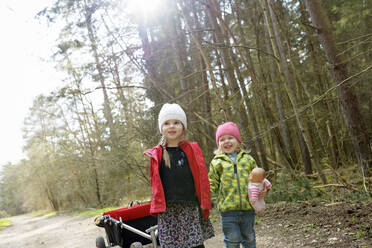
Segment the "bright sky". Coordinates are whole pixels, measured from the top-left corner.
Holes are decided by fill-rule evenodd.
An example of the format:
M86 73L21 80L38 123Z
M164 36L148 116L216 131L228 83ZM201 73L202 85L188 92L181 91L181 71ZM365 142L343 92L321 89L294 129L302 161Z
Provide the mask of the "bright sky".
M63 85L61 72L58 74L54 67L53 63L48 61L53 52L58 33L51 28L48 28L45 22L40 22L34 18L37 13L54 2L50 0L0 0L0 80L1 84L0 97L0 167L8 162L16 163L20 160L25 157L22 151L23 142L22 133L23 122L36 96L43 93L46 94ZM136 12L142 11L144 15L149 16L160 13L159 9L165 8L161 4L163 0L128 0L129 8Z
M16 163L25 156L22 152L23 140L21 131L24 119L32 105L33 100L37 95L50 92L63 84L61 80L62 76L58 76L52 62L42 62L49 59L52 53L52 47L55 43L58 34L54 33L44 24L33 18L41 10L53 2L49 0L34 0L30 1L20 0L0 0L0 7L0 80L1 84L0 95L0 166L8 162Z

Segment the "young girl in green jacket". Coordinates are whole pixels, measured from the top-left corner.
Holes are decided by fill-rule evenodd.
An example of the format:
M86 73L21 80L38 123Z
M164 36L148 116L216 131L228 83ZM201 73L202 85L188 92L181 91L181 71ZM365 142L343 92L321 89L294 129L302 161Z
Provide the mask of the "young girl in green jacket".
M247 151L241 149L241 138L239 130L236 124L232 122L228 122L218 126L216 133L216 141L218 148L213 159L210 164L209 175L211 195L212 201L217 204L217 208L220 213L222 228L224 235L224 243L226 248L235 247L239 248L241 243L244 248L256 248L256 243L254 225L254 211L249 201L248 186L249 176L252 170L257 167L255 160L249 155Z

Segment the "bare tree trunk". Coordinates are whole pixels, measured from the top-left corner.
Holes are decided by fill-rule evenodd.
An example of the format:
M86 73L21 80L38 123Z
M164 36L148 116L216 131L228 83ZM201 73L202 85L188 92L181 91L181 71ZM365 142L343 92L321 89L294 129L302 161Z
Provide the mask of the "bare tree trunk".
M219 89L217 86L216 80L214 74L214 72L211 66L209 59L200 42L195 35L192 30L190 26L190 22L188 14L185 9L181 7L182 14L185 21L186 28L189 30L192 39L196 45L200 52L204 62L207 67L207 71L209 72L209 76L211 81L216 98L220 108L222 109L226 120L230 120L231 119L226 107L223 102L219 93ZM181 4L182 4L182 0L178 0Z
M288 68L286 56L285 56L282 44L278 26L277 27L278 22L274 13L272 4L271 0L267 0L266 3L261 4L265 11L266 7L268 8L272 22L272 27L275 35L276 45L278 46L273 45L274 52L277 47L280 57L281 65L284 75L286 79L286 83L288 84L287 91L294 113L296 119L297 129L300 145L303 161L304 163L305 173L309 173L311 166L311 160L313 163L316 167L318 173L323 183L326 184L326 179L320 167L320 162L318 158L314 153L314 151L311 145L309 136L304 128L304 125L299 115L297 107L298 105L298 101L296 95L295 84L294 84ZM268 18L265 13L265 17Z
M239 6L236 5L239 4L235 1L232 1L230 0L230 3L233 8L234 12L233 10L232 13L236 19L236 23L238 27L239 33L240 34L239 37L244 47L246 58L253 72L253 73L257 75L254 65L252 61L253 61L250 50L249 49L247 46L248 44L246 40L246 35L243 31L242 25L242 21L240 15L240 10Z
M155 93L151 99L155 102L156 105L160 104L174 98L170 91L165 90L160 84L161 80L160 80L155 67L156 66L153 57L154 56L152 52L151 45L149 39L149 35L146 27L143 22L144 18L139 17L138 29L138 33L142 43L144 65L142 68L142 64L135 59L129 48L128 47L125 51L127 55L131 60L142 72L146 77L146 82L151 86Z
M314 78L318 84L319 91L318 94L320 95L324 93L329 87L327 83L328 80L324 79L320 69L319 60L323 58L319 55L320 47L319 42L315 41L314 32L312 28L310 28L309 17L308 13L306 11L306 7L303 2L300 2L300 6L299 8L302 14L300 23L307 34L309 41L309 48L313 64L314 64L314 71L315 73ZM331 100L332 96L326 95L324 101L320 101L326 111L330 114L325 117L327 118L326 122L327 130L330 140L322 143L329 143L329 148L333 162L334 168L337 168L340 162L340 154L337 141L337 137L334 133L334 119L336 119L335 112L332 108L331 104ZM311 99L310 93L307 93L309 99ZM304 85L306 91L306 85ZM312 112L315 113L315 111Z
M87 163L89 164L89 170L93 170L94 190L96 196L99 207L103 207L103 205L101 193L101 187L100 185L98 172L96 160L96 153L98 149L98 145L103 142L100 142L100 137L96 137L94 138L98 141L97 145L93 140L95 140L91 136L93 130L97 130L98 126L96 122L94 128L89 121L88 112L85 106L83 106L84 120L79 119L79 124L82 128L84 133L86 133L85 141L84 142L86 147L89 151L89 154L91 159L91 163ZM82 102L83 102L82 97L80 94L79 97L80 97ZM94 113L93 109L91 110L92 114Z
M120 103L121 103L123 109L122 113L123 117L123 119L127 120L127 110L132 108L131 107L127 105L131 105L130 101L127 101L125 96L124 93L122 86L121 77L120 79L119 65L117 57L114 53L114 51L112 51L112 59L113 66L110 71L111 71L113 77L113 81L117 89L118 94Z
M269 165L267 161L266 154L266 152L264 148L262 137L259 137L259 131L256 117L254 113L251 108L251 102L249 102L249 98L243 78L236 61L233 60L234 64L236 68L238 79L243 96L244 97L245 107L242 111L247 112L248 117L250 121L249 122L254 136L257 137L257 142L255 142L256 150L258 151L259 165L265 169L267 171L269 171ZM244 127L248 127L248 123L246 123ZM244 107L243 103L241 106Z
M209 144L214 143L214 137L215 129L210 127L213 123L211 103L211 98L208 80L206 70L207 69L202 57L199 52L195 49L194 55L196 63L194 63L195 71L199 71L200 76L198 77L200 81L200 88L202 91L202 95L200 103L201 107L202 113L206 120L206 122L203 122L202 128L203 130L201 133L205 135L204 140L203 148L204 146L204 154L207 168L209 168L210 161L211 161L214 148ZM196 29L197 30L201 30L201 25L199 21L199 14L196 9L195 2L191 0L193 17ZM201 44L202 40L201 32L199 32L195 36Z
M258 154L260 164L267 172L269 169L269 165L267 161L267 155L263 143L263 138L259 137L259 131L256 117L254 113L251 108L251 102L249 101L249 97L246 88L236 57L232 57L234 62L234 65L236 69L239 83L242 93L245 104L247 114L250 121L251 128L255 137L258 137L255 143ZM233 7L234 11L232 12L236 19L236 23L237 23L241 41L245 48L245 53L248 64L250 65L253 73L256 74L250 50L246 47L247 43L245 37L242 26L241 25L242 21L240 17L240 9L237 5L237 3L230 0L230 3Z
M230 45L228 37L223 33L221 28L217 22L218 16L222 15L221 14L219 9L215 2L208 0L207 9L208 14L210 22L214 31L215 36L219 51L221 55L221 59L224 69L226 73L231 93L230 95L233 99L235 107L234 106L235 111L234 111L236 118L239 122L240 126L245 129L247 121L247 115L245 111L241 112L241 108L242 98L240 91L235 74L235 71L231 57L234 56L230 51Z
M184 64L185 58L183 58L183 53L181 52L182 50L180 44L180 40L182 39L183 33L181 34L177 33L178 25L176 18L171 14L168 15L169 30L170 38L175 57L175 62L178 74L181 91L183 93L186 89L184 77L185 75L185 71ZM174 1L170 1L170 8L171 8L170 12L174 10L176 10L176 2ZM165 29L165 33L169 32ZM188 95L191 96L191 94ZM191 98L188 99L191 100Z
M214 49L216 56L216 64L219 72L220 80L222 86L223 96L224 99L228 99L229 95L228 83L227 85L226 80L226 79L223 66L221 61L222 61L221 57L217 50L217 48ZM229 116L233 116L231 106L225 106L226 110L227 111ZM214 43L217 43L215 39L215 36L213 36L213 39Z
M91 9L89 9L86 1L84 1L85 19L85 20L87 27L89 40L90 40L93 53L95 61L96 68L97 70L104 97L104 113L110 129L110 138L115 148L117 145L117 140L116 131L113 124L113 120L111 107L106 88L104 75L103 74L103 69L102 69L97 48L97 46L91 19L93 13Z
M337 145L336 136L334 133L333 127L328 119L326 122L328 135L329 137L330 142L329 143L330 148L332 157L332 166L335 170L336 169L339 167L340 160L339 162L339 153Z
M273 9L273 5L271 0L267 0L267 4L271 17L279 54L280 56L281 63L288 87L287 91L293 108L296 120L297 126L297 130L299 138L301 151L302 151L303 160L305 164L305 174L311 166L309 159L311 160L316 167L318 173L323 183L326 184L327 182L326 178L320 167L320 161L317 154L314 153L315 151L311 144L310 139L310 135L305 131L304 124L298 113L298 100L296 94L295 85L289 71L287 61L282 44L280 31L277 25L278 23Z
M100 190L100 186L98 178L97 166L95 161L94 160L92 161L93 165L93 169L95 184L96 187L95 190L96 195L99 206L101 208L103 207L102 198ZM93 153L92 156L94 156Z
M297 162L297 157L296 152L294 148L293 142L288 130L289 130L287 122L285 120L285 113L284 111L280 93L280 88L277 77L275 72L273 59L271 55L268 57L270 76L270 80L272 83L274 87L275 102L279 114L279 118L281 123L280 128L282 132L284 144L289 153L292 160L295 165ZM266 37L266 49L268 53L273 55L273 51L272 53L270 38L268 32L264 32L267 34Z
M221 16L217 15L218 18L222 26L230 36L236 46L236 49L239 54L242 61L246 68L250 76L252 81L256 87L256 91L265 110L265 113L271 123L275 123L276 121L272 111L264 96L262 88L257 79L254 73L251 68L248 64L243 55L238 45L238 43L236 39L231 30L224 21ZM291 160L287 150L285 148L282 141L281 131L277 128L273 128L277 138L277 140L282 151L285 159L288 163L291 169L292 167L293 169L293 163L292 165ZM216 1L214 0L210 0L214 2Z
M313 23L318 31L319 38L329 61L332 65L332 71L335 82L338 86L338 92L342 109L344 120L348 128L350 136L354 145L354 149L362 174L363 179L370 174L369 169L372 164L372 154L370 141L364 121L361 114L358 101L351 85L352 81L348 79L348 75L345 62L340 52L337 47L328 17L320 1L318 0L305 0L306 5L310 14ZM366 192L367 190L366 184L364 184Z

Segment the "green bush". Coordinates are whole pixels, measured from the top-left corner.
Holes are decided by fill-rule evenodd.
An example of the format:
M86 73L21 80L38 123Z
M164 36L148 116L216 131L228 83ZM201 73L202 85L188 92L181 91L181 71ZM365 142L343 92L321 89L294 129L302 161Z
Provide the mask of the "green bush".
M272 190L265 199L265 202L269 203L286 202L292 202L305 201L317 199L328 201L347 201L351 202L362 201L367 201L370 199L370 195L366 193L361 185L355 190L351 190L345 187L333 186L327 186L323 187L319 179L308 179L305 175L297 174L291 176L288 172L284 171L277 174L271 181L273 185ZM332 176L327 178L329 184L333 184L340 185L340 183L332 179Z
M322 195L321 191L313 188L311 186L310 180L304 176L300 175L292 176L286 173L279 173L276 180L271 183L273 183L272 192L270 192L264 200L268 203L272 203L285 201L286 202L291 202L304 201L316 198L323 196Z
M0 220L2 218L9 217L9 215L6 211L2 210L0 210Z

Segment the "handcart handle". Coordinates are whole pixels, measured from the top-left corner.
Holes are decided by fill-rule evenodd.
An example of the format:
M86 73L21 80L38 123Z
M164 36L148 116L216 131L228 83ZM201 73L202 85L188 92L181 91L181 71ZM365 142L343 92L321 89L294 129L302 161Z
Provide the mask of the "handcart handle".
M156 248L157 246L157 230L158 226L156 225L154 226L153 226L146 230L146 232L151 234L152 244L153 242L153 247Z
M152 239L151 235L148 234L141 231L126 224L122 222L122 221L121 217L119 222L118 220L118 224L120 224L120 227L126 229L135 233L141 236L150 240L152 240Z
M151 232L156 230L158 226L156 225L154 226L153 226L147 229L146 231L147 233L151 233Z
M121 216L119 221L113 218L112 218L108 215L103 215L105 216L101 216L101 221L102 219L104 223L111 222L117 225L118 225L122 228L133 232L143 237L152 241L154 245L155 248L157 243L156 236L157 236L155 232L157 228L157 225L153 226L146 230L146 233L142 231L128 225L123 222ZM146 234L148 233L149 233L152 235Z

